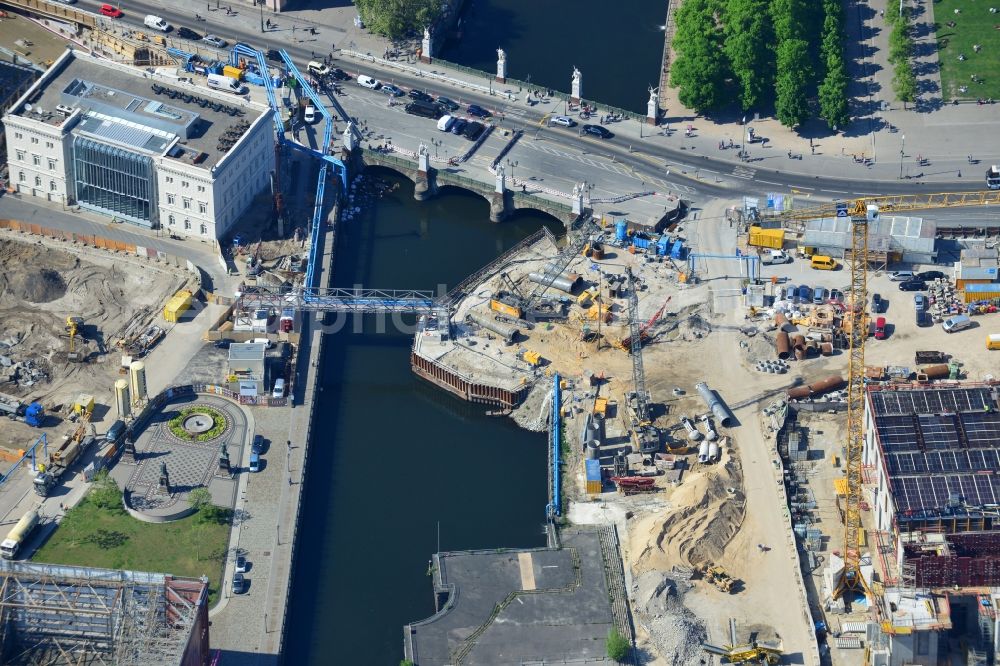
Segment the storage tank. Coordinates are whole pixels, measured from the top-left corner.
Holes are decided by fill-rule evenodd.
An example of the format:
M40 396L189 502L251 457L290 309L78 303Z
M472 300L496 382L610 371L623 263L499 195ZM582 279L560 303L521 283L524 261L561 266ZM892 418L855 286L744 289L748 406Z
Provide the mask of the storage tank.
M623 220L618 220L615 225L615 236L616 240L625 242L627 239L627 222Z
M117 379L114 385L115 402L119 419L125 419L131 415L131 402L129 386L129 382L125 379Z
M596 440L590 440L586 443L585 450L585 459L598 459L600 456L601 441L594 439Z
M708 457L710 462L717 462L720 458L720 451L719 444L714 441L709 443L708 453Z
M134 405L143 401L147 398L147 386L145 368L144 363L140 361L134 361L129 365L130 387L131 395Z
M501 322L487 315L474 312L468 316L471 320L480 326L499 335L509 344L515 340L518 334L517 327Z
M557 277L552 281L550 286L568 293L572 293L574 289L581 281L581 277L577 274L569 273ZM548 283L551 276L535 272L529 273L529 280L537 284L544 284Z
M706 441L702 441L699 447L698 458L698 463L704 463L708 461L710 449L710 443Z

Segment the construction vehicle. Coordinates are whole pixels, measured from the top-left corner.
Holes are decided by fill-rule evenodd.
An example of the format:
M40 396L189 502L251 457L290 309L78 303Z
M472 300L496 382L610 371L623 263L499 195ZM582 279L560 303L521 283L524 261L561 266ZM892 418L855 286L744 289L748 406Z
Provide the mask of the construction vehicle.
M32 427L41 427L43 422L45 413L43 405L39 402L33 402L27 405L15 397L7 395L0 394L0 415L5 415L12 420L18 420L23 422Z
M82 355L75 350L75 340L79 333L79 329L82 328L84 321L82 317L72 316L67 316L65 329L68 335L68 347L67 360L71 362L79 362L83 360Z
M868 238L868 222L878 220L879 209L859 199L855 203L850 219L852 230L852 251L848 260L850 264L852 304L845 311L845 321L849 346L847 437L845 449L845 464L846 486L844 519L845 527L843 557L844 565L832 593L834 599L843 599L849 604L852 596L869 590L861 571L860 535L861 531L862 473L864 438L864 415L865 377L864 348L868 333L865 306L867 302Z
M985 176L987 190L1000 190L1000 167L997 165L992 165L986 172L986 178Z
M39 471L33 480L33 486L36 494L42 497L48 497L53 489L68 469L96 439L92 424L89 423L90 413L85 413L81 422L74 432L65 436L62 443L58 449L50 454L49 459L45 464L39 465Z
M703 578L709 583L721 591L727 593L731 593L733 589L735 581L725 570L721 565L709 564L705 564L702 569Z
M498 290L493 296L490 301L490 308L495 311L516 319L522 319L524 316L524 310L522 305L527 301L517 286L506 272L501 272L500 277L504 289Z
M544 360L538 352L525 349L519 351L519 358L532 366L536 367L542 364L543 360Z
M37 509L32 509L25 513L10 531L7 536L0 544L0 555L4 559L14 559L25 541L39 521L39 517Z
M702 647L704 651L720 657L730 664L762 664L774 665L780 662L783 651L783 644L781 640L772 641L752 641L745 643L737 643L736 626L734 619L730 619L730 644L723 646L718 646L703 642Z
M636 452L644 453L656 453L660 448L660 433L652 423L649 413L649 396L646 387L642 355L640 327L637 318L633 316L630 319L630 337L633 377L633 391L625 393L625 408L623 412L626 428L630 431ZM629 311L634 314L637 310L638 295L635 276L630 269L626 272L630 280L629 295Z
M164 337L165 333L164 329L156 325L149 325L144 331L125 346L128 354L134 359L142 358Z
M645 344L649 339L649 331L658 321L662 316L668 303L670 302L672 296L668 296L661 306L639 329L639 340L640 346ZM614 342L615 346L624 351L631 353L632 347L631 334ZM630 320L637 316L637 312L632 310L633 299L629 298L629 314ZM637 309L637 299L635 303Z

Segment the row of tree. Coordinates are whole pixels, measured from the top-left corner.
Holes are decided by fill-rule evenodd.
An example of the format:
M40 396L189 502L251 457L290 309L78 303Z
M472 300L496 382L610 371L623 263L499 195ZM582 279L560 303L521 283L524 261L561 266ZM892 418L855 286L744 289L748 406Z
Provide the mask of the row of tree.
M671 84L679 88L679 98L683 104L700 112L724 107L735 97L743 110L773 108L780 121L787 126L796 126L809 118L812 112L808 100L817 91L820 99L820 114L831 127L845 125L849 119L847 100L848 81L843 53L844 33L842 8L838 0L811 2L807 0L685 0L677 11L673 48L676 54L671 73ZM822 34L821 42L815 40L816 34Z
M374 33L396 40L417 34L422 34L423 29L434 25L441 13L441 0L354 0L360 16L368 29Z
M909 18L910 14L909 8L904 8L902 13L890 12L887 16L891 29L889 37L889 49L888 58L893 67L892 87L897 98L905 104L915 100L917 93L917 86L916 77L911 60L913 52L913 42Z

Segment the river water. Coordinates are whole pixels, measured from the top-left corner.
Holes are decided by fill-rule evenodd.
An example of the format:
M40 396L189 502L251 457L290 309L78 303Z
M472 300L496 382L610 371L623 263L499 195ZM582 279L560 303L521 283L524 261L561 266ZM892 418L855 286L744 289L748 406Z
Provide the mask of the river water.
M402 656L402 626L433 614L432 583L426 574L430 555L438 549L449 550L544 545L543 523L546 500L546 435L520 430L509 419L484 416L485 409L462 401L414 376L409 367L410 334L396 331L376 332L375 318L365 317L361 332L347 330L327 335L322 385L307 474L285 644L285 664L397 664ZM441 281L450 287L546 223L556 232L560 225L546 216L527 213L498 225L490 223L484 198L452 189L425 204L413 200L413 185L400 176L379 169L379 178L397 188L374 203L365 219L343 223L336 256L335 285L361 284L376 288L434 289Z
M665 23L667 4L665 0L626 0L624 6L604 0L575 0L571 2L540 2L536 0L466 0L461 26L462 37L446 43L438 55L447 60L495 74L498 47L504 49L507 56L508 76L569 93L574 65L581 71L583 97L645 114L649 86L658 87L664 36L661 26Z

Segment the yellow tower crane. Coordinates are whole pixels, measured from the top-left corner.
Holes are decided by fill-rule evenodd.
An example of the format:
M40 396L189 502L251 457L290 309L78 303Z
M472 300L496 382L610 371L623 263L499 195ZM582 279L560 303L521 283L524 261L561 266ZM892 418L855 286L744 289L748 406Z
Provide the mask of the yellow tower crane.
M852 245L849 261L851 276L851 303L846 313L849 324L849 351L847 433L845 468L847 485L845 518L844 567L833 593L834 599L839 599L850 593L867 592L868 588L860 569L860 547L863 451L864 439L864 347L868 332L866 321L868 250L868 227L869 217L866 201L858 199L851 213Z

